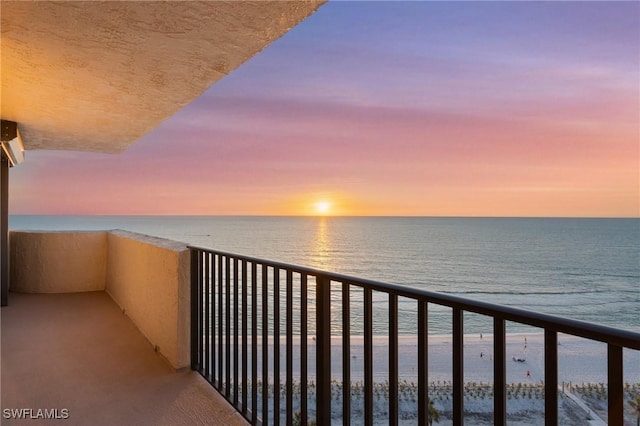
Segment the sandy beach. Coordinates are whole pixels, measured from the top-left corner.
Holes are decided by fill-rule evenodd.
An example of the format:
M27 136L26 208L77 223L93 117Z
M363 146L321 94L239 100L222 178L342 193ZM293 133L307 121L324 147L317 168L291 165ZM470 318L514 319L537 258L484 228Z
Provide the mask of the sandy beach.
M605 344L565 335L558 335L559 414L561 424L597 425L606 424L607 348ZM544 417L544 336L540 334L508 334L507 339L507 410L510 424L527 425L540 424ZM472 424L492 424L493 340L490 334L484 335L466 335L464 339L465 403L465 415L473 418ZM430 395L441 415L440 424L450 424L452 367L451 362L452 336L429 336L429 367L428 376ZM417 410L417 344L414 336L400 336L399 343L400 419L404 424L414 424ZM388 420L385 402L388 398L388 347L386 337L374 337L373 349L375 417L384 425ZM362 390L364 362L362 336L353 336L351 342L352 415L357 419L363 408ZM334 400L332 410L336 418L340 418L342 408L342 346L340 337L333 337L331 358ZM624 380L627 385L625 395L629 399L640 392L640 351L624 350ZM310 413L313 413L315 369L315 336L308 336L308 352ZM295 382L299 385L300 359L300 340L295 338L293 369ZM280 381L283 394L286 373L284 352L285 338L281 337ZM629 425L635 424L635 414L625 401L625 418ZM273 352L270 344L270 373L273 371ZM270 384L274 378L270 375Z
M558 382L577 383L607 383L607 348L606 344L566 335L558 335ZM507 370L507 383L525 382L530 383L539 383L544 380L544 334L508 334L506 340ZM493 382L493 338L491 334L486 334L481 337L477 335L464 335L464 359L465 381L486 382ZM451 380L452 374L452 336L429 336L429 382ZM399 375L401 379L417 381L417 346L415 336L400 336L398 348L399 356ZM374 381L385 381L388 377L388 341L386 337L376 336L373 340ZM354 381L363 380L364 360L363 336L351 336L351 376ZM640 351L625 350L623 354L624 364L624 378L627 383L640 383ZM338 380L342 379L342 338L333 336L332 341L332 378ZM293 338L294 353L293 368L295 377L299 378L300 358L300 338ZM315 367L315 357L308 355L309 378L314 377ZM315 336L308 336L308 354L315 354ZM281 373L284 372L285 354L281 349ZM284 335L279 341L284 350L285 341ZM270 349L270 359L272 359L272 349Z

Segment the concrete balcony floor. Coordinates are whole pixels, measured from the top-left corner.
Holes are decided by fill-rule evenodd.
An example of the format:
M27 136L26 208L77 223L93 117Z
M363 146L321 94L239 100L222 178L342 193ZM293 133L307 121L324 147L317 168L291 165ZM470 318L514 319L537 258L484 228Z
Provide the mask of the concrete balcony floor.
M68 409L69 419L53 421L68 425L246 425L244 419L212 388L196 373L189 371L175 372L151 345L106 293L102 292L65 294L9 294L9 306L1 308L1 350L0 389L2 409L32 408L35 414L37 409ZM42 424L42 420L18 420L5 418L2 411L1 425L18 424Z

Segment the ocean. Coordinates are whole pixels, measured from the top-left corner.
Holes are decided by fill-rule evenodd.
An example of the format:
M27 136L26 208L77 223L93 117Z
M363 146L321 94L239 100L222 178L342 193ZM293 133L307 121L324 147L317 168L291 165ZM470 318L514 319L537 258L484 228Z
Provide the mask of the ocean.
M269 217L247 216L31 216L11 215L9 229L54 230L89 230L122 229L180 241L199 246L304 266L500 304L636 331L640 331L640 219L443 218L419 217ZM450 310L439 308L430 311L430 332L447 334ZM470 313L465 319L465 333L491 332L491 319ZM525 327L508 323L507 332L536 332ZM401 311L410 312L413 305L400 304ZM381 334L385 320L373 326Z

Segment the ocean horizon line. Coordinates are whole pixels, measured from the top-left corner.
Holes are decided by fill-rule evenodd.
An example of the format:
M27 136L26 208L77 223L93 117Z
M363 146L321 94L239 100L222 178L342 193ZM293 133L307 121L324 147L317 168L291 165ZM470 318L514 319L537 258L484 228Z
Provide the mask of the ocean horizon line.
M549 219L590 220L607 219L640 220L640 216L507 216L443 215L333 215L329 214L325 215L288 215L266 214L186 214L182 213L178 214L150 213L16 213L14 214L9 214L9 217L119 217L162 217L166 218L175 217L204 218L208 217L231 218L313 218L321 219L340 218L388 218L392 219L409 218L440 219Z

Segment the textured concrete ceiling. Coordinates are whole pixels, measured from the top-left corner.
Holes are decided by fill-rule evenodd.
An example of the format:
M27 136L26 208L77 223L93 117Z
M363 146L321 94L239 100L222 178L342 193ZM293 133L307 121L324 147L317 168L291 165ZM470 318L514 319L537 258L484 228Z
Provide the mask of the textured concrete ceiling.
M1 54L1 95L0 114L3 120L17 121L26 149L62 149L107 152L122 151L199 95L216 81L235 69L315 11L326 0L310 1L96 1L30 2L2 0L0 4Z

